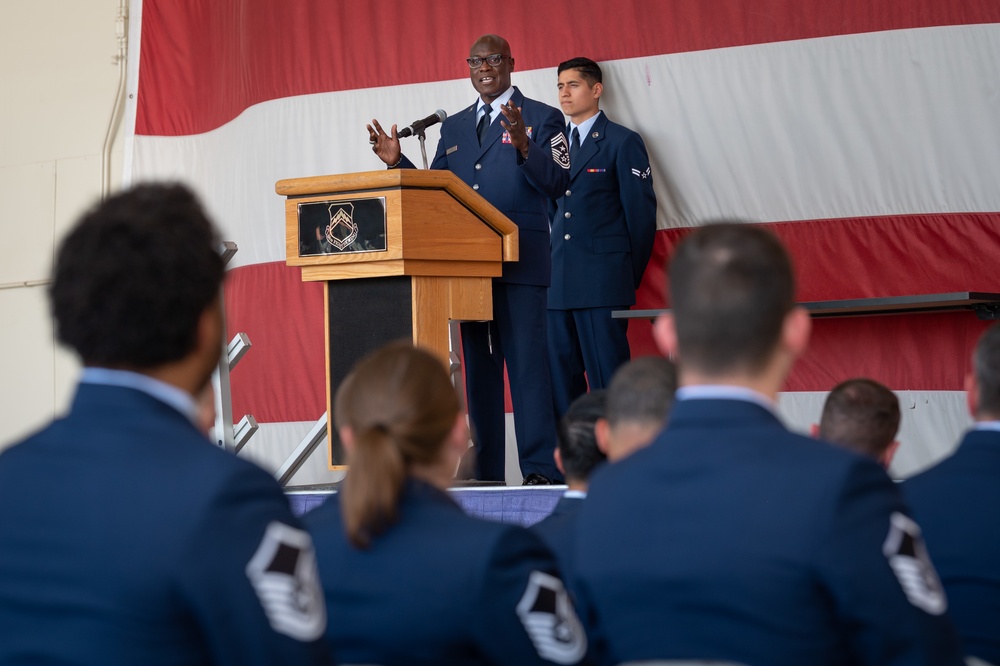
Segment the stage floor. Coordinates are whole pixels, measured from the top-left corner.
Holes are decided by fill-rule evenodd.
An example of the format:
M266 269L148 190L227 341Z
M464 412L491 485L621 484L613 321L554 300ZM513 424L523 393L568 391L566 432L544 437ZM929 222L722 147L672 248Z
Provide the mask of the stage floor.
M502 486L478 488L456 488L449 491L454 500L470 515L500 522L529 526L539 521L548 515L566 490L566 485L538 487L510 487ZM286 493L293 511L297 515L301 515L322 504L335 490L315 490L301 491L291 490Z

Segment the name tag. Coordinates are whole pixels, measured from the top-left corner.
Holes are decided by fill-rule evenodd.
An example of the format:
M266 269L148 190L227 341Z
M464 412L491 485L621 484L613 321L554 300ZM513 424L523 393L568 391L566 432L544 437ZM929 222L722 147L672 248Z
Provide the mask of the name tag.
M450 155L458 150L458 146L456 145L446 149L446 155Z

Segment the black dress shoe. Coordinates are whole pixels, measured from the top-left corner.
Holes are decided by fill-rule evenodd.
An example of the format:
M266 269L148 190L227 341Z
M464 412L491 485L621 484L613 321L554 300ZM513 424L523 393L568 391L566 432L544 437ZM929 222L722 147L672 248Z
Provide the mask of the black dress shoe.
M522 486L547 485L552 485L553 481L537 473L529 473L523 480Z

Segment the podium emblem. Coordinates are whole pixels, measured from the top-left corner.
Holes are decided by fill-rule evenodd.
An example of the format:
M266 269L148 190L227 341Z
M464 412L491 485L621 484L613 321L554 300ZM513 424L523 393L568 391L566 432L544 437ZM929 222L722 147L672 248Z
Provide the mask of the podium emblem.
M379 251L387 251L387 221L385 196L344 200L323 200L298 203L298 232L299 257Z
M334 203L329 205L330 222L325 231L326 240L339 250L343 250L354 242L358 235L358 227L353 219L354 205L348 202L343 204Z

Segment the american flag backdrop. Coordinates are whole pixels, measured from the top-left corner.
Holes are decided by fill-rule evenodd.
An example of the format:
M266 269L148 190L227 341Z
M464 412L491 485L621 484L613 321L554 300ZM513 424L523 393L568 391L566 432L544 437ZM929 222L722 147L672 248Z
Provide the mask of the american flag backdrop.
M440 107L453 114L476 99L464 60L473 41L484 32L507 37L516 63L513 81L526 95L557 106L555 66L581 54L599 61L606 72L602 107L611 119L640 131L649 149L658 202L658 242L638 296L637 309L665 306L663 261L687 229L711 219L736 218L769 225L787 243L796 263L801 302L966 291L1000 292L1000 8L996 0L620 0L614 3L512 0L499 4L422 0L132 0L126 183L163 178L186 182L199 193L228 238L239 245L225 290L230 335L244 330L255 345L232 374L233 414L253 413L262 427L245 450L268 467L277 467L325 409L322 285L301 282L299 270L285 266L284 208L273 186L278 179L381 169L363 126L373 118L402 126ZM818 419L824 392L848 376L869 375L899 392L905 417L894 473L906 475L946 452L968 421L962 385L973 343L986 324L967 312L816 320L811 348L791 375L780 405L790 425L801 428ZM630 325L633 355L655 353L647 321ZM325 481L326 459L322 452L293 479L296 484ZM404 152L419 163L416 139L404 139ZM434 152L437 127L428 130L428 152Z

